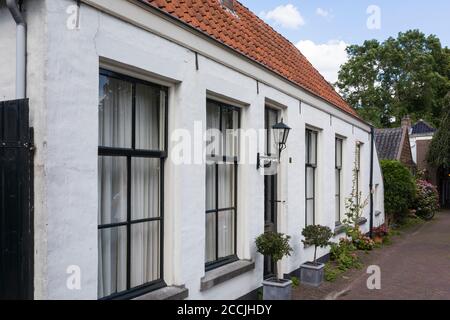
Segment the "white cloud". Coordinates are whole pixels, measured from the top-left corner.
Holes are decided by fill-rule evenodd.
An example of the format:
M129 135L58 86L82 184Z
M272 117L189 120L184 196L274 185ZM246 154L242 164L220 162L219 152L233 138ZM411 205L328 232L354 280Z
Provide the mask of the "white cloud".
M268 21L272 21L276 24L284 28L293 29L297 29L301 26L305 25L305 21L298 9L292 4L288 4L286 5L281 5L272 10L268 12L262 12L258 15L263 19Z
M340 66L348 61L348 57L346 51L347 44L343 41L335 40L331 40L324 44L317 44L310 40L305 40L297 43L296 46L306 57L313 65L329 82L333 83L338 80L338 73Z
M326 10L319 7L318 9L317 7L316 14L322 17L329 17L330 13L330 12Z

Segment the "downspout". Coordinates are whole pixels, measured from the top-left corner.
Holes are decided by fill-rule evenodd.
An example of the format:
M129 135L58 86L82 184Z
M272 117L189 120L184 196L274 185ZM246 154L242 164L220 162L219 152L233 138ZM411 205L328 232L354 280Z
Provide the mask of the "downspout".
M24 99L26 96L26 57L27 51L26 47L27 39L27 31L25 19L21 11L20 6L22 1L10 0L6 0L6 4L16 24L16 99Z
M370 180L369 184L370 194L370 229L369 234L371 239L373 239L373 228L374 210L374 206L373 201L374 197L373 192L374 194L373 186L374 166L374 138L375 130L373 126L371 126L371 149L370 170Z

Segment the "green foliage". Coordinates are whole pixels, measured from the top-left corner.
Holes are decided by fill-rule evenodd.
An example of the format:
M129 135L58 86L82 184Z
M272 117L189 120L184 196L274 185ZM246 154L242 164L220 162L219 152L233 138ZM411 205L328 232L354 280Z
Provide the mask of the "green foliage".
M409 114L413 120L425 119L437 126L443 115L442 111L445 104L445 96L450 90L450 50L442 47L439 39L433 35L428 36L417 30L410 30L404 33L399 33L397 38L392 37L383 42L372 40L365 41L363 45L351 45L346 49L350 60L340 68L337 86L344 97L359 113L366 120L379 127L398 126L399 121L404 115ZM396 124L391 123L392 116L398 120Z
M296 277L291 277L292 284L294 288L298 287L300 284L300 280Z
M404 165L397 161L383 160L381 164L384 179L385 203L385 210L391 219L397 222L403 218L404 218L404 214L413 203L415 196L415 183L412 175L408 169Z
M363 199L361 191L358 191L358 182L357 159L357 155L355 152L355 158L353 170L352 190L350 196L345 199L345 204L346 210L345 215L345 219L343 219L343 224L345 225L347 237L348 236L353 238L360 234L359 226L359 222L363 214L365 207L369 204L369 200L368 196L364 201Z
M326 281L330 282L334 282L343 272L343 271L336 267L331 263L327 263L325 266L324 271L324 276Z
M290 256L293 250L289 243L291 237L287 235L280 233L268 232L261 235L256 239L256 243L257 251L261 254L265 256L270 256L275 264L286 256Z
M303 243L308 246L315 246L314 259L313 263L316 264L316 260L317 248L319 247L323 248L328 246L330 244L329 240L333 237L333 233L329 227L322 226L318 225L311 225L303 228L302 234L304 237Z
M356 252L357 249L351 240L342 238L338 244L333 244L331 247L330 256L331 260L335 262L338 269L342 271L346 271L353 268L360 268L361 264L357 255Z
M441 167L445 169L450 169L450 100L446 109L446 113L444 116L440 126L438 130L435 134L431 143L428 155L428 162L432 165L436 167ZM450 93L449 95L449 101L450 99Z
M434 216L434 215L439 209L439 195L436 187L430 183L426 181L422 180L417 180L416 183L417 190L415 203L416 213L418 216L427 219Z
M357 249L360 250L368 252L369 251L373 250L375 247L375 242L369 237L368 237L361 234L358 237L354 238L353 237L353 242Z
M263 299L263 291L262 289L258 289L257 292L257 299L258 301L262 301Z

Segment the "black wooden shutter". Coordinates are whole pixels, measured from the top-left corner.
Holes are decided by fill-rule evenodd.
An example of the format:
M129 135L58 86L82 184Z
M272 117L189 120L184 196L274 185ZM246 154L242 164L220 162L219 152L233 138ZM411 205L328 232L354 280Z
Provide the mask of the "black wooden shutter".
M0 299L33 299L33 294L33 208L33 154L32 131L29 126L29 116L28 99L0 102L0 217Z

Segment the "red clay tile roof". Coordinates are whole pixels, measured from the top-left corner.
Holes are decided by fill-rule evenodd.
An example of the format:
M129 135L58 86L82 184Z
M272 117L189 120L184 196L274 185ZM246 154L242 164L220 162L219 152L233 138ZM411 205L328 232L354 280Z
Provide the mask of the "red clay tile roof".
M327 101L346 112L356 116L356 111L347 104L343 99L310 63L296 47L253 13L237 1L235 1L235 12L237 16L225 10L219 0L142 0L142 1L167 13L179 19L251 59L259 63L292 82Z

